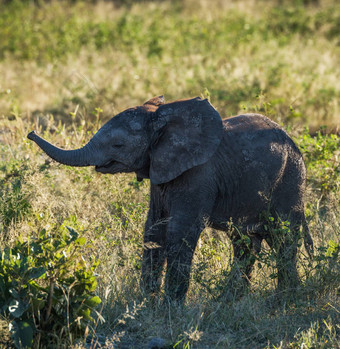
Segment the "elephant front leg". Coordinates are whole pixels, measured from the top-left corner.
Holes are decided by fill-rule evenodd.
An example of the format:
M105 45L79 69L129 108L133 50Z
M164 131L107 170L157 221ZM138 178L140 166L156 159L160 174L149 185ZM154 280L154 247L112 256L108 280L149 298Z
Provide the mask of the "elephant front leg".
M167 222L164 218L154 222L154 219L149 215L145 228L144 243L144 247L142 267L141 285L146 294L153 295L157 294L159 292L161 281L161 275L165 260L165 245Z
M166 296L171 300L183 301L189 286L189 283L191 267L194 251L199 237L204 225L200 223L196 223L183 232L183 227L178 230L169 229L166 247L167 269L165 281L165 288ZM175 223L172 227L173 229L176 225Z

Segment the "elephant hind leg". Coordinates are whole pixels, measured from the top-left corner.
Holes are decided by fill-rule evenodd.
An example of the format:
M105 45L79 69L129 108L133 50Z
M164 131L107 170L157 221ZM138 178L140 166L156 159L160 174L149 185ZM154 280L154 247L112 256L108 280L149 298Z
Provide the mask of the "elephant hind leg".
M301 226L303 230L307 245L307 251L311 251L312 242L305 219L303 198L304 194L306 174L301 155L297 152L288 158L285 170L283 176L272 194L270 206L270 210L275 220L275 224L272 230L266 238L267 242L275 252L277 261L278 285L278 289L289 288L295 288L299 283L299 279L296 265L298 240L302 237Z
M245 280L248 285L251 278L251 275L256 258L255 255L259 254L261 248L262 238L257 235L250 237L247 235L240 236L239 234L233 237L232 240L234 255L233 268L239 271L239 277Z
M305 216L303 213L303 220L302 225L303 231L304 245L310 259L311 260L312 260L314 251L314 247L312 238L309 232L309 228L305 218Z
M296 264L297 248L297 243L296 239L293 240L288 238L278 247L277 254L277 258L276 265L277 263L278 281L278 290L289 289L293 289L297 287L299 283L299 277Z
M237 232L231 238L234 254L231 270L228 274L227 282L225 285L225 290L221 296L228 301L232 301L241 297L247 292L250 283L253 267L256 260L255 255L259 253L261 249L262 238L258 235L251 236Z
M275 228L266 239L269 245L275 253L276 258L276 262L278 285L278 290L291 289L296 288L299 284L299 277L297 269L297 251L298 241L301 235L300 231L302 223L302 217L300 212L296 213L293 213L285 220L279 217L277 219L277 223Z

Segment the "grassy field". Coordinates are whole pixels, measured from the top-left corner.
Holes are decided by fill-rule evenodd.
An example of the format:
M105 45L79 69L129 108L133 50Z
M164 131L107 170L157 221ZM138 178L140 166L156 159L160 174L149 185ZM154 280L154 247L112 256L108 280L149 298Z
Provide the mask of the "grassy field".
M119 2L42 2L18 1L0 2L0 250L15 244L18 239L37 238L42 229L53 234L62 226L68 225L94 243L83 252L86 261L92 256L99 259L97 295L103 300L99 310L106 322L97 321L90 332L107 338L107 347L128 348L145 348L153 337L162 337L170 348L338 348L340 339L339 265L340 195L340 6L337 0L301 1L259 1L185 0L181 1ZM308 170L306 213L315 246L315 259L309 261L302 246L299 255L300 288L288 299L275 293L275 273L272 255L267 246L258 260L249 292L240 298L226 299L224 295L230 281L231 246L223 233L206 229L202 235L195 256L190 289L185 306L167 305L145 299L139 288L144 224L148 206L149 181L137 182L134 175L100 175L90 168L73 168L52 162L25 136L33 128L51 142L65 148L82 146L102 124L118 112L161 94L169 100L198 96L208 97L223 117L245 112L261 112L283 125L293 137L303 154ZM83 344L70 336L63 337L49 336L49 348L83 348ZM0 315L0 348L12 346L8 333L9 317Z

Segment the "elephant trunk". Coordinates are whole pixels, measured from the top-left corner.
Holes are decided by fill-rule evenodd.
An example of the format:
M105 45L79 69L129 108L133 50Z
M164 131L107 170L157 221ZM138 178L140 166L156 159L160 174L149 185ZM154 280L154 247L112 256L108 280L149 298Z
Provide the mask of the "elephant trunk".
M57 147L48 142L39 136L33 131L28 134L28 139L33 140L46 154L59 163L71 166L83 167L86 166L95 166L100 162L100 158L96 149L95 143L92 138L85 146L79 149L73 150L64 150Z

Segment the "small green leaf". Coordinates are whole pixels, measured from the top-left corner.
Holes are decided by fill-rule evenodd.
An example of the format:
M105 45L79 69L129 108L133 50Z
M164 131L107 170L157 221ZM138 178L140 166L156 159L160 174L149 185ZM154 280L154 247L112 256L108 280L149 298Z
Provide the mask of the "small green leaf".
M39 232L38 238L39 237L40 240L42 240L46 238L47 236L46 231L47 230L43 229Z
M340 251L340 243L336 243L335 241L331 240L328 241L328 246L325 256L326 254L326 257L336 258L338 255Z
M79 237L81 238L77 238L75 241L75 243L79 245L79 246L83 246L86 242L86 238L84 237Z
M33 253L34 254L38 254L42 252L42 250L40 246L40 244L38 244L34 242L30 244L31 250Z
M249 236L245 235L242 235L242 238L243 242L247 244L248 245L252 244L251 243L251 238L250 240Z
M78 237L78 233L72 228L68 226L66 227L70 233L70 237L71 241L73 241L77 239Z
M46 273L46 269L43 267L36 267L38 268L33 268L29 270L28 277L30 279L37 279L44 275Z
M83 315L84 319L85 319L89 321L94 321L94 320L91 316L91 312L89 308L85 308L87 309L83 309L79 312L82 317Z
M101 303L101 299L97 296L95 296L91 298L86 300L85 303L88 306L93 308L100 304Z
M31 326L28 322L22 321L17 322L15 320L10 323L10 325L9 329L12 334L12 338L14 342L16 348L31 348L33 343L33 330Z

